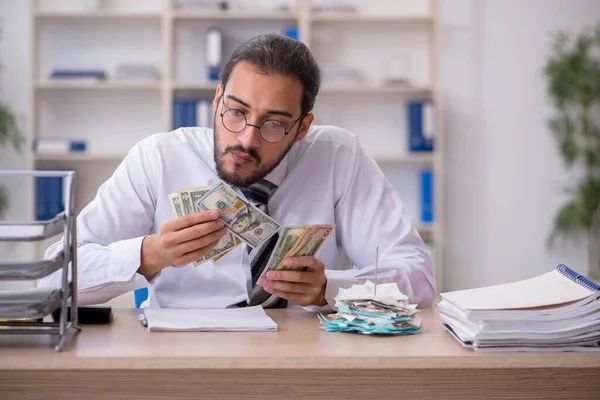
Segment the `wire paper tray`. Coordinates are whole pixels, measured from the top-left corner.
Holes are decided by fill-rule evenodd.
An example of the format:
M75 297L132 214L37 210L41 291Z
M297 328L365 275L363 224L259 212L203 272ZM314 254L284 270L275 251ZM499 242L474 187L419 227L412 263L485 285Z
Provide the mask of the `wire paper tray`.
M65 261L64 252L60 252L56 257L50 260L32 261L0 261L0 280L25 280L38 279L46 276L60 269L63 265Z
M13 222L9 221L0 222L0 241L36 241L46 239L57 235L63 232L65 227L66 217L65 213L61 213L54 218L48 221L26 222Z
M63 249L56 257L50 260L22 261L0 261L0 281L37 279L62 269L61 288L40 288L6 291L0 292L0 334L43 334L58 335L58 340L55 346L55 351L61 351L65 344L81 330L77 317L77 252L75 186L75 171L21 171L11 170L9 171L0 171L0 175L9 175L21 177L61 177L65 183L64 200L64 211L51 220L30 222L0 222L0 241L13 242L24 242L43 240L63 233ZM45 317L60 308L59 319L53 322L46 321Z
M41 288L33 288L33 289L2 291L0 293L0 319L30 319L41 318L51 313L59 307L63 298L63 292L61 289Z

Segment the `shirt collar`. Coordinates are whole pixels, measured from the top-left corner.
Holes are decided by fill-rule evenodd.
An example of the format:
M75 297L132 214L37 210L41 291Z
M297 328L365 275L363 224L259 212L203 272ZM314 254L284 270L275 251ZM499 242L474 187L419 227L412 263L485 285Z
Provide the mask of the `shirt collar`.
M264 179L268 181L277 186L280 186L284 180L287 174L288 158L288 154L286 154L281 161L270 173L266 175Z

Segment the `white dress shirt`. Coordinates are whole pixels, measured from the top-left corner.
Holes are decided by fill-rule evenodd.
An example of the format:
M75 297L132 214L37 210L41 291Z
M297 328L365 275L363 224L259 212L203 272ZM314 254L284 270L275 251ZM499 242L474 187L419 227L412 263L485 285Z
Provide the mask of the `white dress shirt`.
M218 184L220 180L216 172L213 154L213 129L193 127L152 135L135 145L109 179L101 185L95 198L77 217L78 273L79 301L81 305L102 303L127 292L149 286L149 298L143 306L179 308L223 308L248 300L251 292L251 280L247 246L241 245L215 264L209 261L196 267L191 264L181 268L167 267L150 282L136 271L140 265L142 240L147 235L158 232L162 224L174 217L168 194L184 189ZM315 224L336 224L334 230L316 256L325 264L327 281L325 298L332 309L339 288L374 280L373 268L376 245L379 245L379 283L396 282L402 292L421 307L431 307L435 296L435 278L426 246L408 217L401 201L375 162L360 145L356 136L340 128L329 126L312 126L304 139L294 145L284 159L266 178L279 187L269 199L269 213L281 226ZM60 287L60 270L38 281L39 286ZM50 258L62 249L62 240L46 249L45 258Z

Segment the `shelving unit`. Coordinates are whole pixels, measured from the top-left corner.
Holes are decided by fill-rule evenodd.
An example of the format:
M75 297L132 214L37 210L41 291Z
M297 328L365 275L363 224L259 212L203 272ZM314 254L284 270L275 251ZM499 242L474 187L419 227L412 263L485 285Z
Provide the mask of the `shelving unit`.
M117 81L107 82L71 82L49 81L41 81L36 83L36 89L41 90L54 90L58 89L69 90L160 90L161 88L160 83L148 82L129 82L125 81L121 82Z
M414 99L434 99L435 115L440 115L440 105L436 82L437 0L347 0L356 7L357 12L332 12L314 11L315 0L231 0L232 10L177 9L177 0L109 0L107 8L87 11L78 0L31 0L31 54L29 150L35 138L48 136L52 133L74 139L87 139L88 153L61 156L28 154L28 168L70 167L86 175L94 171L94 180L102 183L135 142L156 132L173 130L173 100L183 96L212 98L218 82L208 81L204 59L204 32L211 27L220 27L225 33L224 59L241 42L261 32L283 32L286 28L297 27L299 37L312 51L323 70L323 83L315 109L316 123L338 125L356 134L396 187L424 238L435 243L436 274L439 282L443 279L439 253L443 252L442 171L443 138L439 118L434 118L435 152L413 153L408 151L406 101ZM160 80L148 82L127 82L112 80L110 75L119 62L137 62L153 64L160 70ZM48 71L57 67L105 68L110 77L104 82L65 82L48 80ZM434 175L434 223L420 224L418 172L424 167L432 168ZM340 66L357 68L359 80L350 82L332 80L330 71ZM389 83L385 79L399 63L408 74L410 84ZM79 204L84 207L97 188L88 184L78 192ZM33 194L29 202L30 215L34 215ZM288 7L267 9L270 4Z

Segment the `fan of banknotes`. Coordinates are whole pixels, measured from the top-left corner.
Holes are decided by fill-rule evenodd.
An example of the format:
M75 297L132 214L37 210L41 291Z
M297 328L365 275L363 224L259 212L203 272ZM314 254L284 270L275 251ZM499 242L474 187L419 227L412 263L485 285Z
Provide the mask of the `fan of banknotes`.
M263 273L269 270L276 269L284 270L295 268L286 267L283 263L286 258L298 256L314 256L325 242L336 225L328 224L282 227L275 220L248 201L226 184L221 182L215 186L205 186L186 189L169 195L170 203L175 217L207 210L218 210L220 218L224 221L228 231L211 251L193 263L195 267L209 260L216 263L241 244L244 243L253 248L261 246L275 234L279 233L278 240Z
M320 314L321 329L330 332L348 332L366 334L395 335L407 335L419 332L421 325L421 319L415 304L409 304L407 296L400 292L396 283L376 285L369 280L363 285L355 285L348 289L340 288L336 300L337 312L327 315Z

